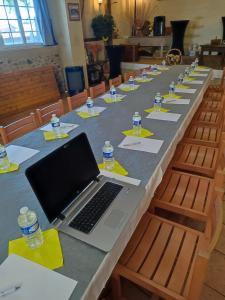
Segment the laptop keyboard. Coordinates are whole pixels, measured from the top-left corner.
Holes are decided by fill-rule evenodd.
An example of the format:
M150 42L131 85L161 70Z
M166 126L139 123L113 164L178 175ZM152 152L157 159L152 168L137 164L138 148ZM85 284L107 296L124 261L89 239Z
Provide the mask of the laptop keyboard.
M122 190L123 186L109 182L106 182L100 189L71 222L69 226L77 230L81 231L85 233L89 233L110 205L112 202L117 196L121 190Z

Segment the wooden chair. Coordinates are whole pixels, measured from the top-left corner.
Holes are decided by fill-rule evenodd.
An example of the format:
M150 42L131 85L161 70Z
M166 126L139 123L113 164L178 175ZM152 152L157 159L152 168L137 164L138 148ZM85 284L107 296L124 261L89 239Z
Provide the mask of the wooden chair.
M222 128L221 126L214 126L191 123L191 124L186 131L184 135L183 140L185 143L190 143L195 144L212 147L219 147L220 141L221 140Z
M35 115L36 114L32 113L30 115L26 117L16 121L6 126L0 126L0 133L3 143L6 144L15 139L31 131L36 129L38 126L37 122L36 121Z
M95 98L99 96L100 95L104 94L106 90L105 82L102 81L101 83L93 87L90 87L89 92L90 90L90 96L91 98Z
M48 123L51 120L52 114L56 114L58 117L64 114L64 109L63 102L64 101L60 100L59 101L50 105L36 110L36 112L40 126L41 125Z
M224 92L225 88L224 80L225 82L225 69L224 67L223 72L220 84L218 85L210 85L208 88L208 90L220 93L221 92L225 93Z
M67 97L67 101L69 110L70 112L86 103L88 97L87 90L84 90L84 91L80 93L70 97Z
M125 278L137 285L167 300L196 300L200 299L201 290L207 270L208 261L212 252L215 247L220 235L223 221L222 199L218 196L213 202L210 218L207 224L207 229L205 234L186 227L151 214L148 211L143 217L126 248L113 272L111 281L113 294L113 300L120 300L125 299L122 295L122 291L121 278Z
M141 70L136 70L132 71L129 71L123 74L125 75L122 77L124 77L124 81L127 82L131 76L134 77L138 76L139 74L140 76Z
M120 75L114 78L109 80L109 83L110 89L112 85L116 87L117 86L119 86L122 82L122 76Z
M192 122L195 123L201 124L203 125L207 125L220 126L222 121L222 117L223 115L221 111L210 111L202 109L198 109L198 110L194 116Z
M220 154L220 150L217 148L204 146L200 145L181 142L177 147L174 157L170 164L173 169L180 170L186 172L190 172L194 174L200 175L213 178L215 174L219 159Z
M208 219L213 199L214 187L214 180L209 178L194 175L170 169L168 169L165 174L160 185L159 185L151 202L150 210L153 212L156 207L173 212L177 213L183 216L186 216L201 222L206 222Z

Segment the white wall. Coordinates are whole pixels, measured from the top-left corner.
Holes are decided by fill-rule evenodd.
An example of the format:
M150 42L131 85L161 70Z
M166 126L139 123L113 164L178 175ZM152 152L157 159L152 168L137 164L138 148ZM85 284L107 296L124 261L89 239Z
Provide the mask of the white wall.
M210 40L216 37L221 38L222 36L222 25L221 16L225 16L225 0L160 0L156 2L153 12L149 15L149 19L153 20L154 16L159 15L165 15L167 20L167 26L170 26L170 20L179 20L186 19L190 20L187 30L186 34L185 43L186 46L191 43L205 44L210 42ZM122 6L120 1L118 1L118 4L113 5L113 14L117 24L120 31L120 36L126 36L130 34L131 30L129 26L129 20L126 16L124 11L122 10Z

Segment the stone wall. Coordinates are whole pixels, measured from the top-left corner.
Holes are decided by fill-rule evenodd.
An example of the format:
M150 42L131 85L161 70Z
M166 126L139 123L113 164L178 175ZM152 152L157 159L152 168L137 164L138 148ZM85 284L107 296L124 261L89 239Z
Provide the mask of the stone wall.
M0 50L0 72L10 72L18 70L29 69L42 66L53 65L54 67L55 74L59 89L62 94L65 90L65 83L63 71L61 63L61 59L60 59L58 46L52 46L50 47L41 47L17 48L13 48L2 50Z

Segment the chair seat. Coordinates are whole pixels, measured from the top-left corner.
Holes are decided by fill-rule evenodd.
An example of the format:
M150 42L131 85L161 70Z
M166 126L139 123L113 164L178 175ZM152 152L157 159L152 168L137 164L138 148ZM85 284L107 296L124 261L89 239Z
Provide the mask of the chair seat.
M219 146L222 130L220 127L208 126L201 125L195 124L193 124L189 126L189 127L186 131L184 136L183 141L189 143L193 143L201 145L203 145L211 147L217 147Z
M193 119L193 122L197 122L199 124L208 125L219 126L221 123L222 119L222 115L221 111L213 111L203 110L199 109L195 115Z
M212 198L214 187L214 180L204 177L198 176L169 169L165 174L161 183L157 189L155 193L154 197L151 203L151 207L157 207L165 209L173 212L178 213L197 220L200 221L206 222L209 214L210 208L212 202Z
M189 292L189 285L192 274L194 261L196 254L202 247L202 233L153 215L146 213L143 217L120 259L115 271L116 273L141 286L166 299L186 299Z
M174 157L171 163L172 168L197 174L213 178L215 174L217 165L218 164L219 150L218 148L208 147L200 145L194 144L184 143L180 143L177 147Z
M212 100L209 98L207 98L203 100L201 104L200 109L205 110L218 111L223 109L223 102L221 101Z

